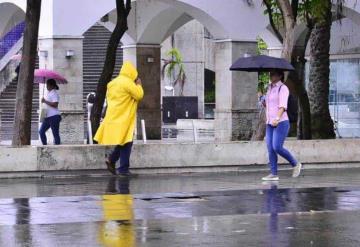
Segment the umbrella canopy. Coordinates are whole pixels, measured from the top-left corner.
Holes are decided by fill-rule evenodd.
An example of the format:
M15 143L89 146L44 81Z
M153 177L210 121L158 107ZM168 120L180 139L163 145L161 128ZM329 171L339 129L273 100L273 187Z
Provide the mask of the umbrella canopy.
M259 72L267 72L273 70L291 71L295 70L293 66L286 60L281 58L279 58L263 55L257 55L259 56L244 57L239 59L231 66L230 70L235 71Z
M54 71L45 69L37 69L36 71L35 69L34 79L34 83L41 83L45 84L48 79L53 79L55 80L57 84L67 84L68 82L65 78L58 73Z

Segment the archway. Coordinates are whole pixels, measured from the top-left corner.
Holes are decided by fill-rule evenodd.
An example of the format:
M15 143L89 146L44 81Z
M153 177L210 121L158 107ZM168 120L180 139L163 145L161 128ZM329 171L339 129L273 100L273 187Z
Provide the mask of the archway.
M7 33L14 27L21 22L25 21L25 14L23 10L21 8L14 4L9 2L0 2L0 37Z
M163 44L162 42L180 28L190 21L195 20L203 25L203 29L208 30L212 37L213 49L212 54L217 62L214 66L214 73L216 70L216 88L217 109L216 118L218 131L220 140L230 140L247 139L251 130L251 126L256 115L256 97L251 97L252 94L256 96L256 83L252 82L257 79L254 74L234 73L229 71L230 66L234 60L246 53L250 53L254 54L256 50L256 38L260 32L265 27L261 22L252 30L248 32L241 32L245 27L240 28L240 33L232 33L234 26L226 26L227 21L221 22L217 15L213 16L209 14L209 9L204 6L202 10L189 4L191 1L171 1L161 0L158 2L171 2L171 5L163 9L147 22L146 27L142 27L138 41L140 44ZM250 13L242 15L237 12L237 19L241 19L255 10L239 5L239 9ZM204 80L205 68L202 68L202 80ZM200 102L204 104L203 92ZM256 36L254 30L258 31ZM241 119L246 119L243 123ZM261 10L261 16L264 14ZM189 44L195 46L195 44Z
M253 116L256 105L252 96L255 85L251 84L255 76L229 72L229 68L233 61L246 53L255 53L256 47L255 41L258 34L267 26L267 19L263 13L263 6L257 2L249 5L248 1L228 0L226 6L220 1L198 0L136 0L133 5L133 10L129 17L129 25L128 36L132 37L124 43L124 56L137 64L145 80L149 85L145 85L148 95L142 104L144 112L150 117L146 127L152 128L152 123L155 115L159 116L160 105L158 101L160 89L160 44L177 29L191 20L195 19L204 25L214 37L215 54L217 62L216 70L216 81L220 86L217 92L219 102L219 119L225 119L223 133L231 129L240 129L249 124L250 118L242 123L243 127L237 127L233 116L237 115L240 118L247 119L249 114ZM63 37L67 35L79 39L82 34L105 14L111 12L115 7L113 2L96 0L81 0L75 1L63 0L54 2L53 10L63 9L67 6L73 6L66 9L66 15L54 12L52 29L44 30L50 33L40 32L44 36L50 35ZM234 133L233 138L226 134L226 139L237 139L243 135ZM258 20L251 25L247 25L251 18ZM99 6L94 9L94 5Z

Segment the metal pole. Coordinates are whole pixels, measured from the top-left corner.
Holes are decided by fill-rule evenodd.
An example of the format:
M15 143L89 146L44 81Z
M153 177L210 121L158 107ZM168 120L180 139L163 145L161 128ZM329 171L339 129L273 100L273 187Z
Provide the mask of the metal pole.
M144 143L145 145L147 142L146 131L145 124L145 120L142 119L141 121L142 135Z
M87 122L88 132L89 144L92 145L93 145L93 140L92 131L91 120L90 118L93 105L92 103L89 103L89 98L92 93L91 93L87 95Z
M195 124L195 120L192 120L193 130L194 143L197 143L198 141L197 134L197 130Z

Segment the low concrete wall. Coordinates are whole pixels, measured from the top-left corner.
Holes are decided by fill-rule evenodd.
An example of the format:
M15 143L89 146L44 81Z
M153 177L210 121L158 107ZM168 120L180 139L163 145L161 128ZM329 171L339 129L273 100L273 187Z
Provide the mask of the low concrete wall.
M240 167L248 167L267 164L267 154L264 142L235 142L231 143L177 144L140 144L134 145L131 168L142 170L144 169L153 170L159 169L173 171L177 169L182 169L187 171L198 170L202 168L218 168L228 170L232 168L235 170ZM0 147L0 172L15 172L19 171L24 172L78 170L89 170L104 169L104 158L110 147L85 145L83 146L59 146L37 147L14 148L10 147ZM288 141L286 144L287 148L292 151L299 160L306 164L328 164L351 163L360 163L360 140L328 140L326 141ZM280 163L285 163L282 159Z

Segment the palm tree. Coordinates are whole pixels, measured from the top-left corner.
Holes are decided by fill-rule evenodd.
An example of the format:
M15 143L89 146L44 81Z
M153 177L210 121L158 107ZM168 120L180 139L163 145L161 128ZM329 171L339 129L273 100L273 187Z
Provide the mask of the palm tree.
M170 80L173 79L173 75L176 73L175 79L172 83L173 88L177 85L181 86L180 87L180 96L183 96L184 86L186 82L186 76L185 69L182 56L180 52L177 48L172 48L167 54L167 56L171 57L171 59L163 59L164 63L163 67L162 68L162 77L164 78L166 73L166 75Z
M310 38L310 71L309 86L308 90L311 109L312 129L313 137L317 139L331 139L336 137L334 129L334 124L329 111L329 89L330 61L329 57L330 47L330 41L332 21L332 4L331 0L326 0L317 6L318 15L314 20L314 26Z

